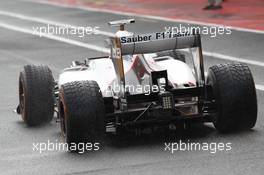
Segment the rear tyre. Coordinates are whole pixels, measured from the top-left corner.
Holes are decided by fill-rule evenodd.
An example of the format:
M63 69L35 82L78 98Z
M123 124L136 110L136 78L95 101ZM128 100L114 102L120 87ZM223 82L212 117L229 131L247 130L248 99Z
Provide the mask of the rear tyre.
M20 73L19 80L19 105L18 110L22 117L22 118L28 126L36 126L45 123L49 122L52 120L54 112L54 95L53 91L54 85L54 81L51 70L46 66L41 65L41 66L30 65L26 65Z
M213 86L213 92L217 108L216 120L214 123L214 125L218 131L223 132L227 132L235 130L245 130L253 128L255 125L257 117L257 102L256 91L254 81L250 70L248 66L244 64L238 63L231 64L219 64L209 68L207 83Z
M61 125L62 132L65 138L68 145L77 145L80 143L87 143L98 144L102 147L105 137L105 110L104 101L100 89L98 85L95 81L77 81L73 82L67 83L61 86L59 98L59 113ZM75 151L74 149L70 151Z

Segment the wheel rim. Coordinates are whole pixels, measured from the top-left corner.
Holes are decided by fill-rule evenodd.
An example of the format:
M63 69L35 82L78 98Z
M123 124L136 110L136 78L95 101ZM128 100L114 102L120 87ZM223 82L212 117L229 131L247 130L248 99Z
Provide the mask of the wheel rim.
M60 112L59 113L60 121L61 131L64 137L66 132L65 122L65 118L64 113L65 111L63 103L60 101L60 107L59 105L60 110L59 108Z
M19 106L21 113L23 119L25 119L25 89L23 81L20 79L19 84Z
M65 140L66 142L67 140L67 133L66 122L65 118L67 114L66 104L65 103L63 90L61 90L59 94L59 109L60 125L62 134Z

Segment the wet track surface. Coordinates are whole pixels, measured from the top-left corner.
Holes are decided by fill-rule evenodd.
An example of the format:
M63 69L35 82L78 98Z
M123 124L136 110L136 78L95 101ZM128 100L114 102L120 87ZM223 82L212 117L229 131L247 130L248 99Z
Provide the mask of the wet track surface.
M32 150L32 143L52 141L62 141L59 124L54 121L50 124L35 128L28 128L22 121L20 117L12 112L18 102L17 92L19 72L25 64L47 64L52 70L57 79L60 70L70 65L72 60L81 60L88 56L102 56L104 53L77 46L0 27L0 98L0 114L1 118L0 127L0 174L103 174L231 174L262 174L264 167L264 118L264 92L260 87L257 91L258 99L258 120L254 130L226 135L219 134L211 124L193 128L181 138L186 141L211 143L215 142L232 143L232 151L219 151L213 154L208 151L176 151L172 154L168 151L164 151L164 142L178 142L180 138L165 131L139 137L129 136L125 144L110 144L103 150L99 152L90 152L83 154L74 154L61 151L48 151L41 153ZM0 4L0 12L5 11L74 25L87 26L99 26L102 31L114 32L115 28L108 27L107 22L129 17L106 13L59 7L28 2L2 0ZM233 31L230 36L219 36L215 38L203 37L203 50L256 61L263 62L264 48L264 35L245 32ZM162 30L166 26L174 26L178 23L153 20L141 18L136 18L136 23L128 26L128 30L138 33L149 33ZM6 24L32 30L32 26L41 26L42 24L0 14L0 24ZM90 35L82 38L71 35L70 39L104 47L104 40L108 37L99 35ZM256 84L264 86L264 66L251 64L251 68ZM229 61L211 57L205 55L205 64L206 70L212 65Z

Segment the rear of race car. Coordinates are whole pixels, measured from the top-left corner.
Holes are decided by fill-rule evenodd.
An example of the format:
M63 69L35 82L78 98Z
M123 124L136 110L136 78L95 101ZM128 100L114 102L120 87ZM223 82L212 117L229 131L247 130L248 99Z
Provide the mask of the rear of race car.
M115 37L110 37L110 56L90 58L83 62L74 61L71 67L64 70L56 84L50 69L46 66L26 65L19 75L19 103L17 110L27 125L36 126L51 121L55 111L61 124L61 130L67 143L96 142L104 143L106 133L118 133L124 129L128 129L137 131L147 127L163 126L167 127L172 126L183 127L187 124L195 122L212 122L219 132L229 132L235 130L251 129L255 126L257 115L257 102L255 84L251 73L247 65L239 63L218 64L209 68L207 78L205 75L200 34L194 33L160 33L136 35L124 31L124 24L134 20L113 22L114 25L120 25L120 29ZM176 52L180 50L185 53L188 49L190 61Z

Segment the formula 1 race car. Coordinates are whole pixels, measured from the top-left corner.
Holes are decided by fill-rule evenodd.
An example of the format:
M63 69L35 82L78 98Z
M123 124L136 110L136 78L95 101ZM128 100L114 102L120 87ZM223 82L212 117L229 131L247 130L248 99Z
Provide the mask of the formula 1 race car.
M139 130L158 126L174 128L171 126L179 127L195 122L212 122L219 132L250 129L254 127L257 119L257 101L254 81L251 73L247 65L239 63L229 63L215 65L209 68L207 75L205 75L200 33L178 33L162 32L151 34L136 35L124 30L125 24L136 22L132 19L109 22L113 26L119 26L119 31L109 39L110 55L101 57L87 58L84 62L73 61L71 67L64 69L60 75L58 81L54 81L51 70L46 66L26 65L19 75L19 104L17 108L17 113L22 115L23 119L28 126L36 126L51 121L55 111L58 115L61 126L61 130L67 143L94 142L101 142L105 139L106 133L116 134L124 129L131 130Z

